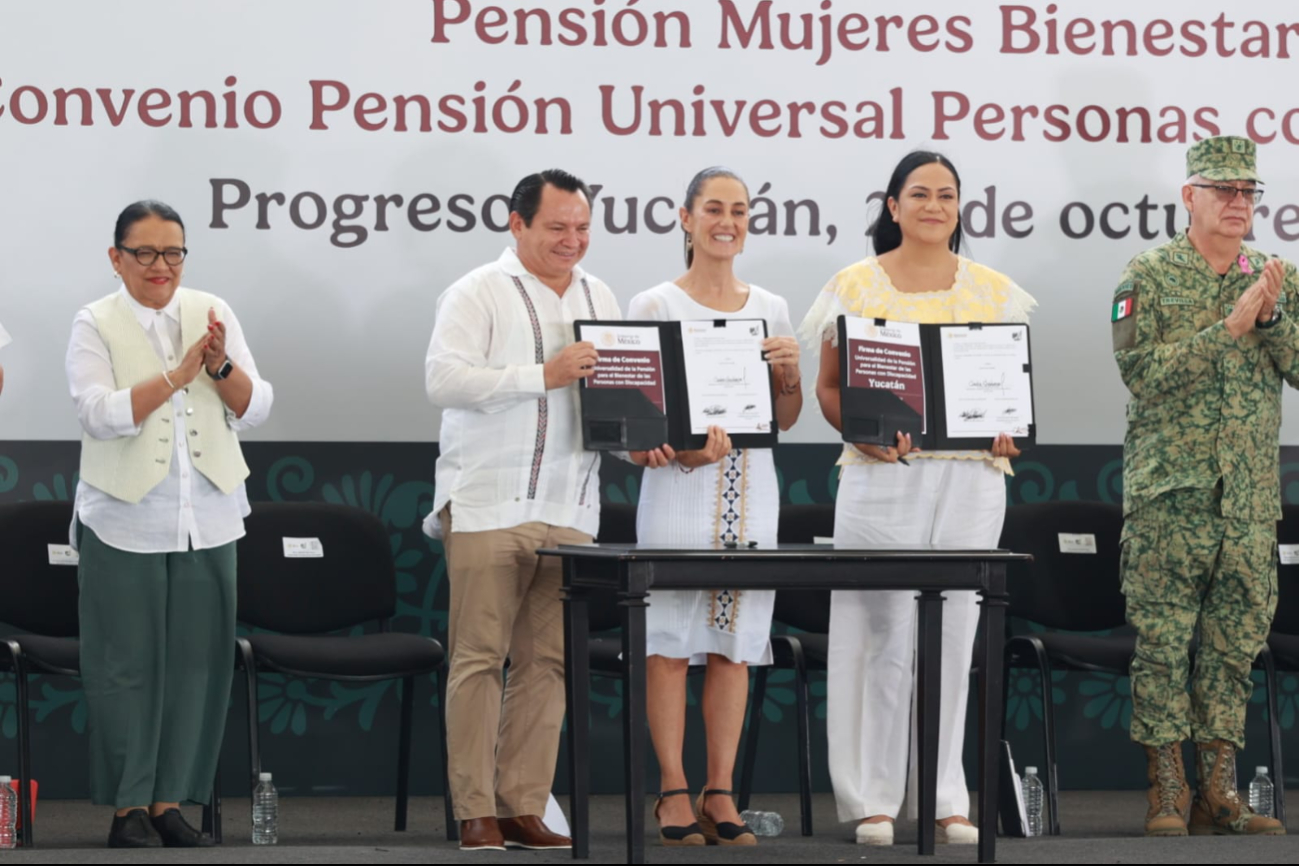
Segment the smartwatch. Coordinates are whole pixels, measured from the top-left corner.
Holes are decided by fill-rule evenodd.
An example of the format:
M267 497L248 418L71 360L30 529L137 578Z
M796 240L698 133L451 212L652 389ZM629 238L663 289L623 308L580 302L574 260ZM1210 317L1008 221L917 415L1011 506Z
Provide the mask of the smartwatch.
M233 369L233 363L228 357L221 365L216 372L207 371L209 376L213 379L219 381L228 378Z

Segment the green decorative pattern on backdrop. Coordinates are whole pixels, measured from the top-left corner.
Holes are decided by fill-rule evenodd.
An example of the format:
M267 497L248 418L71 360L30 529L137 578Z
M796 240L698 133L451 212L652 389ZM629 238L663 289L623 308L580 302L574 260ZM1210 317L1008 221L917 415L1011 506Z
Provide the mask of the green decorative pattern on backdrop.
M86 728L87 714L84 692L80 687L65 689L58 688L50 680L55 678L47 678L39 684L39 690L29 699L34 712L35 722L40 723L49 718L61 718L66 712L68 726L78 734L84 734Z
M74 473L70 480L61 473L56 473L50 483L38 482L32 487L32 499L39 501L72 501L79 478L79 473Z
M1043 720L1042 687L1041 678L1036 672L1021 668L1012 670L1006 682L1006 715L1008 728L1021 732L1030 729L1030 724L1039 725ZM1064 684L1067 674L1062 671L1052 671L1051 679L1052 706L1058 706L1065 703L1066 695Z
M376 515L387 529L398 572L396 630L445 638L448 581L441 543L423 536L421 521L432 505L435 446L419 444L251 443L244 447L252 472L247 488L252 500L332 502L362 508ZM297 774L324 791L389 795L401 686L398 681L353 685L261 674L258 685L263 751L269 764L290 783ZM1143 787L1142 769L1126 736L1131 704L1126 676L1053 673L1049 696L1056 710L1061 782L1067 787ZM33 677L31 691L37 766L44 796L84 797L85 704L79 681L56 677ZM1073 499L1119 502L1122 496L1121 450L1116 447L1041 446L1025 455L1006 484L1009 503ZM0 501L70 500L75 492L78 446L74 441L0 444ZM794 790L794 681L789 671L772 671L763 707L762 757L756 782L758 790ZM837 445L781 445L775 455L782 501L797 504L833 502L838 486ZM1034 671L1015 670L1007 682L1007 726L1019 764L1041 761L1038 731L1042 712L1042 685ZM431 677L418 681L413 792L440 792L436 736L437 697ZM618 680L592 679L592 747L607 755L621 754L623 697ZM641 470L621 460L603 460L600 488L607 502L634 503L639 499ZM828 791L824 734L826 699L824 674L811 675L815 785ZM243 749L242 682L237 677L226 748L230 793L238 792ZM688 767L702 766L702 728L698 704L703 678L693 676L688 683ZM1283 674L1278 697L1279 718L1291 743L1299 726L1299 674ZM1263 763L1265 693L1260 687L1253 693L1247 762ZM0 675L0 739L13 740L18 730L13 678ZM1299 448L1283 448L1282 489L1287 501L1299 501ZM621 761L599 762L593 782L596 791L621 790ZM1016 629L1039 630L1018 622Z
M17 463L12 459L4 455L0 455L0 494L10 493L17 485L19 480L19 469Z

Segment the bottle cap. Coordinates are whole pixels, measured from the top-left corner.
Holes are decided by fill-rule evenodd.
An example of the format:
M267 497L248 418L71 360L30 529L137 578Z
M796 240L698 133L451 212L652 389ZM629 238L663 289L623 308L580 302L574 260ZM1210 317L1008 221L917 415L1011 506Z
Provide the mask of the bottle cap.
M265 781L267 782L272 781L272 774L269 772L259 772L259 781Z
M0 775L0 785L9 785L12 781L12 777L7 775Z
M1256 769L1256 774L1267 775L1268 771L1268 766L1257 766Z
M1031 774L1036 775L1038 771L1037 767L1033 766L1026 766L1025 769L1026 774Z

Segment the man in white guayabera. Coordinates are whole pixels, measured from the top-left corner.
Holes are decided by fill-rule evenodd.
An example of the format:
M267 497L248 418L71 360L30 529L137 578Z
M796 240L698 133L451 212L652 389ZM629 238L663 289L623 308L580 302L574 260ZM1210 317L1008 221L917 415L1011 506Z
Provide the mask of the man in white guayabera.
M534 553L538 548L591 541L599 524L599 454L582 450L576 382L592 373L598 356L592 343L574 341L576 319L619 320L622 316L610 288L578 267L589 245L591 191L580 179L554 168L522 179L511 197L510 226L516 246L456 281L440 298L426 362L426 390L431 401L443 409L434 508L424 525L428 534L443 538L450 584L447 720L450 786L463 849L570 848L570 838L550 831L542 820L554 774L564 710L564 664L560 561ZM502 669L509 658L508 683L503 686Z

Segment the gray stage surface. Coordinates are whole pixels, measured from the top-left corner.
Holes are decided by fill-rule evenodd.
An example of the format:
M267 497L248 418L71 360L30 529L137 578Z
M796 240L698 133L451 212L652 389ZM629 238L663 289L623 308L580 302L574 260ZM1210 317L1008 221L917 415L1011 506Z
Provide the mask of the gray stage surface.
M411 800L410 829L404 833L392 832L393 800L380 798L294 798L281 801L279 846L254 848L250 843L249 800L225 801L226 844L212 851L112 851L104 848L111 812L83 801L41 801L36 825L38 849L0 852L3 863L253 863L444 862L533 864L573 862L568 852L501 852L462 853L445 840L440 798L415 798ZM1148 840L1140 835L1145 796L1138 792L1063 792L1061 810L1063 837L998 841L998 861L1004 863L1299 863L1299 823L1291 819L1291 836L1253 839L1199 838ZM797 796L791 793L755 796L754 808L778 810L789 822L782 837L761 840L757 849L664 849L657 845L657 833L647 847L650 863L785 863L918 862L915 823L899 823L897 845L889 849L853 845L850 827L836 823L831 795L816 796L817 835L805 839L797 830ZM622 799L610 795L592 798L592 863L623 863ZM976 863L974 846L939 847L939 853L924 863ZM1292 813L1299 812L1299 790L1289 795ZM198 809L186 809L197 824Z

